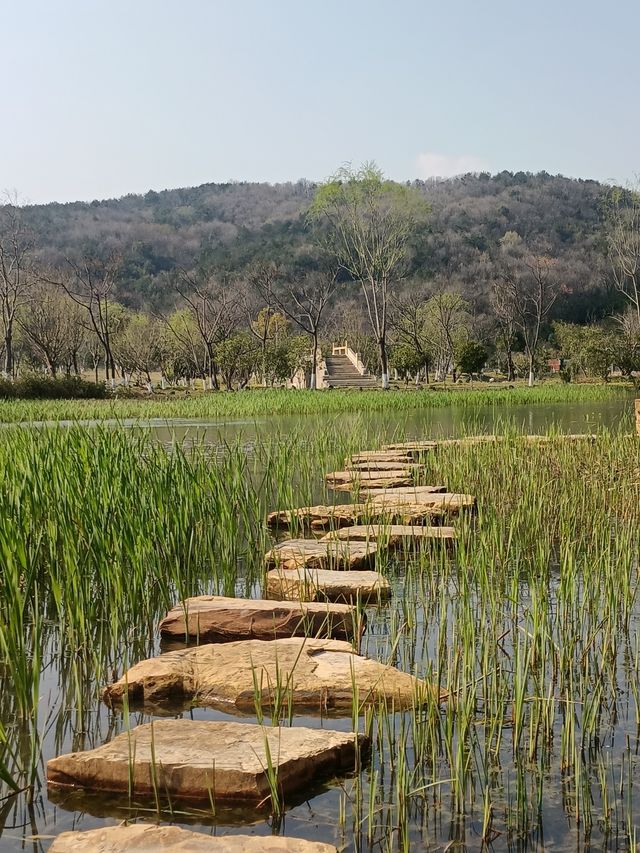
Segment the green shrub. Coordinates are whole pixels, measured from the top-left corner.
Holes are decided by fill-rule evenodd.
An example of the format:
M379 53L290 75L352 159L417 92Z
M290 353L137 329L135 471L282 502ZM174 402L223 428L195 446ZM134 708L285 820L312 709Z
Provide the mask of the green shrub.
M110 395L104 384L89 382L77 377L67 377L55 378L40 376L31 376L12 381L0 378L0 399L105 399Z

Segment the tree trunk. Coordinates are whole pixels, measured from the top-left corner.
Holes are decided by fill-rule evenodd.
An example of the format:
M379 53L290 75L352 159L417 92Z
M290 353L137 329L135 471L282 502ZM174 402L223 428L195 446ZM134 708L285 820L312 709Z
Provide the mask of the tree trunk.
M533 388L534 382L534 359L533 354L529 354L529 365L528 386Z
M515 369L513 361L513 356L512 351L510 345L507 349L507 381L512 382L515 380Z
M13 363L12 329L12 321L7 321L5 331L5 350L4 371L8 378L12 378L14 364Z
M313 338L312 359L312 363L310 381L310 390L316 390L317 384L317 362L318 344L317 337L315 334Z
M389 380L388 363L386 341L384 337L379 339L380 360L382 377L381 375L381 387L385 390L389 388Z

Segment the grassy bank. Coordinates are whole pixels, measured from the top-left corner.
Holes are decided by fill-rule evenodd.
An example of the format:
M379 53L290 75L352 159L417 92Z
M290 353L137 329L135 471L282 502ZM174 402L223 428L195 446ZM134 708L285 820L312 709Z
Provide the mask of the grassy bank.
M363 651L440 685L452 698L441 708L429 702L400 715L379 706L352 721L374 737L370 765L342 784L314 797L312 822L307 805L290 809L286 831L305 825L307 836L357 849L396 851L467 842L519 846L551 836L560 848L633 849L640 802L638 791L640 711L640 579L638 574L640 442L633 436L603 431L594 442L527 443L514 435L499 443L441 448L430 460L424 478L479 497L477 518L460 518L458 552L426 550L382 557L378 566L391 580L395 595L389 604L369 608ZM141 433L99 429L7 430L0 445L0 556L0 796L34 802L28 836L60 832L63 808L54 813L42 785L43 759L65 750L89 748L147 716L110 714L100 702L100 688L134 662L157 650L157 620L177 598L199 592L260 593L263 554L270 540L263 523L266 510L334 499L322 486L322 473L340 467L346 453L382 442L363 425L348 431L330 430L312 437L301 431L258 441L250 455L236 445L212 458L206 446L168 453ZM171 820L225 826L221 815L199 813L191 818L172 815ZM251 830L269 834L266 821Z
M270 415L296 415L350 412L408 411L422 408L500 406L601 401L633 396L628 385L606 384L562 385L549 383L530 388L525 386L505 387L447 388L437 387L423 390L361 391L324 391L254 390L232 393L196 392L190 397L175 397L168 394L141 399L75 400L0 400L0 422L125 419L217 418L249 418Z

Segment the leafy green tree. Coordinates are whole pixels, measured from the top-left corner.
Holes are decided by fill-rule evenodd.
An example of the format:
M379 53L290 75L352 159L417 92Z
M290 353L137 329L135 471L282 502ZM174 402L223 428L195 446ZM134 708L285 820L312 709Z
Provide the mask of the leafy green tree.
M475 374L480 372L486 363L488 356L487 350L480 342L473 340L465 340L456 349L455 359L458 372L470 375Z
M260 364L260 351L253 336L247 332L240 332L216 345L215 356L222 378L227 389L232 390L236 387L241 388L245 387Z
M318 188L310 210L311 219L326 226L321 239L325 250L352 279L360 283L369 319L379 351L383 388L387 388L389 382L387 345L389 297L393 288L406 273L411 239L420 220L425 217L428 208L422 195L413 188L398 184L385 178L374 163L366 163L359 169L344 167Z
M391 367L395 369L407 385L412 376L416 376L416 382L421 370L429 367L429 354L416 349L409 344L406 343L394 344L391 349L390 362Z

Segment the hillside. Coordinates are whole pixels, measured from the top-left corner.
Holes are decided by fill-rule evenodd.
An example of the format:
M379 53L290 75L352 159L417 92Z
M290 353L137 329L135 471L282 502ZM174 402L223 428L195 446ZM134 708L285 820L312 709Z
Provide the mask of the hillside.
M303 268L314 265L311 241L305 222L305 212L314 193L314 184L301 182L275 185L244 183L204 185L94 202L29 206L25 211L45 261L58 263L66 253L98 246L103 250L118 250L125 259L117 298L130 307L161 310L173 305L174 297L168 275L177 266L189 268L203 258L215 268L236 273L258 258L273 259L289 267ZM555 315L579 322L599 318L618 306L608 289L601 231L601 204L607 187L597 182L540 174L502 172L496 175L467 175L456 179L414 183L427 197L433 211L428 224L414 239L411 274L420 280L441 277L459 285L480 316L486 311L486 283L483 279L483 258L507 231L515 231L528 240L543 240L561 262L564 281L563 296L556 307Z

